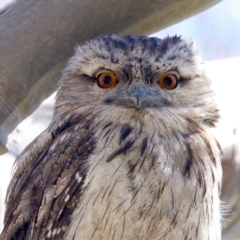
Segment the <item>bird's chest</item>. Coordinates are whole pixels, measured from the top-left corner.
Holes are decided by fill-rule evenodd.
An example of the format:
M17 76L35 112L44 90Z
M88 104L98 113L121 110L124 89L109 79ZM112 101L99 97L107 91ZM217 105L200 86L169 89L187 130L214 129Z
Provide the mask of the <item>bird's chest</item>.
M202 192L201 190L196 193L196 184L193 179L192 181L186 180L182 174L183 168L180 167L176 157L181 154L178 159L185 158L185 152L173 152L165 137L154 134L132 132L129 129L117 135L114 131L106 135L100 134L99 141L95 152L89 160L89 170L84 185L84 193L81 198L80 204L73 214L71 227L67 234L66 239L124 239L128 240L135 239L169 239L175 237L179 239L189 239L195 234L197 226L197 220L192 223L192 218L198 218L202 208L198 208L198 199ZM181 149L176 145L174 149ZM189 227L185 226L190 223Z

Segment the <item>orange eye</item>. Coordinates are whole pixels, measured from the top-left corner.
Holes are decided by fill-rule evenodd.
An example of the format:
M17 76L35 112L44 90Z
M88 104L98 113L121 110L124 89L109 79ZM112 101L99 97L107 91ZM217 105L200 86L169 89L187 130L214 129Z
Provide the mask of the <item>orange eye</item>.
M173 89L177 86L178 82L178 80L176 76L174 74L170 73L166 73L162 75L161 76L158 82L161 87L167 89Z
M97 82L99 86L99 87L104 88L109 88L117 84L117 80L115 75L111 72L103 72L105 73L101 73L98 77L98 81Z

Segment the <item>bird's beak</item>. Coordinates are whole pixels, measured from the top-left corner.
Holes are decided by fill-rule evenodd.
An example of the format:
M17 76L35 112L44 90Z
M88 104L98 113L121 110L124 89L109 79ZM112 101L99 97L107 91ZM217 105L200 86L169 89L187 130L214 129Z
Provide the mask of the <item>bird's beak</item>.
M106 99L106 102L112 104L119 105L128 106L136 108L153 107L160 107L164 104L161 96L159 92L148 90L144 85L140 84L135 84L133 87L128 90L121 90L113 97Z

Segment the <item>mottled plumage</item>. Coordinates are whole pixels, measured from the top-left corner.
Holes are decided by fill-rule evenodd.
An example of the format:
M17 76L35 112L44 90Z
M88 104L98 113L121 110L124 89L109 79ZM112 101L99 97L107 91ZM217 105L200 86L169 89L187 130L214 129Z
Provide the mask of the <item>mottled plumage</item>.
M53 119L49 127L25 149L15 162L15 171L8 189L6 200L5 226L0 239L26 239L109 240L161 240L183 239L206 240L221 240L220 213L220 202L219 197L222 173L220 162L220 148L211 131L219 117L218 109L213 99L210 80L206 76L200 58L191 41L184 41L178 36L161 39L148 37L107 35L99 37L76 49L76 53L71 59L59 83ZM98 77L105 72L111 72L117 79L113 87L101 88ZM159 79L168 72L179 80L171 90L159 85ZM165 85L170 86L172 80L168 77L163 80ZM104 77L104 84L109 84L110 76Z

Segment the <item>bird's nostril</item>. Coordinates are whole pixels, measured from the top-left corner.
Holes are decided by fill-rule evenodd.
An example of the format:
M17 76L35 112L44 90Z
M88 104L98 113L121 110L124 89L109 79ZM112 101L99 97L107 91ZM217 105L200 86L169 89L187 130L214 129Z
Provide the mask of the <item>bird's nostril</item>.
M144 86L140 85L136 85L132 87L129 92L130 94L131 95L136 96L143 97L148 95L148 91Z
M156 97L160 94L154 91L150 90L149 90L143 85L138 84L138 85L133 86L128 92L129 96L138 97L141 99L151 97Z

